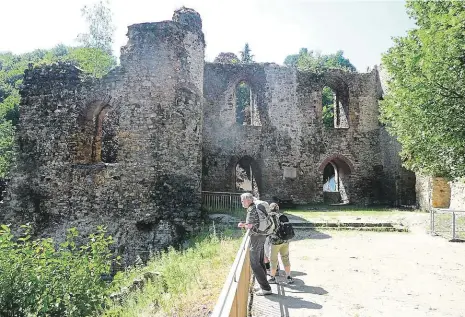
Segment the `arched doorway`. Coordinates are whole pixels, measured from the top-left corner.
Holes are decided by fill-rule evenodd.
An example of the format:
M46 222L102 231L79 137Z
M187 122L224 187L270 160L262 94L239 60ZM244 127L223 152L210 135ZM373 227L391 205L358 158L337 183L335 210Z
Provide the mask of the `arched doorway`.
M322 187L324 201L328 203L349 203L350 183L350 177L353 167L349 160L340 155L335 155L330 157L329 157L322 162L319 169L322 174Z
M245 156L240 159L237 162L234 169L234 184L236 192L248 192L252 193L255 197L259 197L259 180L260 172L257 164L255 160L249 156Z
M338 190L338 183L337 166L333 164L335 163L329 162L325 167L323 173L323 191L326 192L337 192Z

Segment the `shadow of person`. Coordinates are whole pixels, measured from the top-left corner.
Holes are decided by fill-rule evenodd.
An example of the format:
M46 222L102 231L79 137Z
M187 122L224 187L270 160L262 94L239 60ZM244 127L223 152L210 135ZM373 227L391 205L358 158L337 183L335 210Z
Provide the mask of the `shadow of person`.
M292 271L291 273L292 277L303 276L307 275L307 273L298 271ZM281 273L279 274L285 276L282 274L285 274L285 271L280 270L282 271L279 272Z
M288 292L295 294L302 293L306 293L318 295L325 295L329 293L323 288L322 287L310 286L305 285L303 281L299 279L294 278L294 284L280 283L279 286L290 290Z
M305 299L297 294L307 293L311 293L316 292L323 293L327 292L323 289L319 287L314 287L302 285L295 287L298 288L304 288L304 291L296 292L291 291L287 289L280 283L277 287L277 296L268 296L267 300L274 302L279 306L280 316L290 317L289 309L312 309L310 310L322 309L323 306L317 303Z

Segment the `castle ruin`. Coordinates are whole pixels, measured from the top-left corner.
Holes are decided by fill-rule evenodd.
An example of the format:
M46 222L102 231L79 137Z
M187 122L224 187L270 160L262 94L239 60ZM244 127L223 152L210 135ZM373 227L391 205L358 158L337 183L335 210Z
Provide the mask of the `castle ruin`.
M188 232L196 232L201 222L202 191L223 192L237 192L237 166L241 167L262 199L270 200L274 197L305 203L328 201L333 202L412 204L415 200L415 176L401 167L398 144L386 132L378 120L378 103L383 93L377 69L367 73L351 73L333 69L322 74L304 72L271 63L227 64L205 62L205 43L200 15L192 10L184 8L175 12L172 21L136 24L128 27L128 42L121 50L120 65L102 79L90 79L73 65L61 64L31 68L25 72L24 87L21 93L20 122L17 133L18 157L9 192L8 217L14 217L16 223L33 221L40 235L62 236L67 228L76 227L83 232L103 223L114 237L121 253L156 250L177 242ZM335 95L333 128L324 126L322 118L322 87L330 87ZM237 87L245 84L248 88L249 107L245 114L237 109Z

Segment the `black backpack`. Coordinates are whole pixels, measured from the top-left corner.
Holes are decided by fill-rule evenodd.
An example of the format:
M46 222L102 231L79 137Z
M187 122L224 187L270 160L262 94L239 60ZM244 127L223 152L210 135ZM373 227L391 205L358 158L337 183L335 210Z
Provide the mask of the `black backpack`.
M275 233L278 238L282 240L288 240L293 239L295 235L293 227L289 220L287 216L283 214L278 214L277 221L276 231Z

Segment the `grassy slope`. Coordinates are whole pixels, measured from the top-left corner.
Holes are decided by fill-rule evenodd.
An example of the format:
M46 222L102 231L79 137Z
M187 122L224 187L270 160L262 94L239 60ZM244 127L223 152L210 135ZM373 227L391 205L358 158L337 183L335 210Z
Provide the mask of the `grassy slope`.
M147 267L125 273L118 277L120 286L130 283L135 276L139 276L148 271L161 273L162 279L146 285L143 290L132 294L122 306L117 305L106 311L103 316L187 316L205 316L213 309L227 275L234 260L242 238L239 234L230 232L224 235L209 236L196 239L191 247L182 252L172 249L150 261Z

